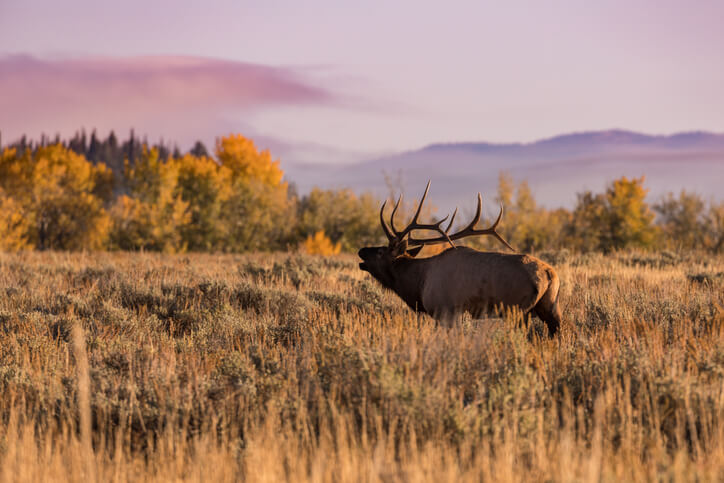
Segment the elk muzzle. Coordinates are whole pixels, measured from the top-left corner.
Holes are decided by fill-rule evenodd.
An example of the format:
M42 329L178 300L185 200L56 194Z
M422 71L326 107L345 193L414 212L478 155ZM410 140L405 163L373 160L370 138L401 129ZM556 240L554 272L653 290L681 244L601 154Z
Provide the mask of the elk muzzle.
M359 264L359 268L364 271L369 271L369 267L364 263L372 258L375 254L375 248L367 247L363 247L358 252L358 256L364 261Z

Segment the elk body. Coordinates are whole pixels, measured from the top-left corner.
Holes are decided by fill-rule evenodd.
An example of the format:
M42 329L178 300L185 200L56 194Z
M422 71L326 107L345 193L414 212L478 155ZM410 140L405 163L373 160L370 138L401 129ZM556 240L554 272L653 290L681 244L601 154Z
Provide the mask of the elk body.
M530 255L512 253L484 252L461 246L455 246L452 241L474 235L492 235L513 251L510 245L497 233L496 228L502 217L502 206L496 222L487 229L475 229L481 215L482 199L479 193L477 211L471 223L458 232L450 234L456 211L444 231L441 226L447 217L434 224L419 224L418 217L430 186L429 182L411 223L400 232L395 228L394 217L400 202L399 198L390 217L391 229L384 220L384 203L380 212L381 225L389 241L387 246L360 248L361 269L368 272L385 287L393 291L415 311L429 314L439 321L447 323L466 311L474 317L481 317L503 307L517 307L526 314L533 313L545 322L551 337L556 333L560 325L561 315L558 305L559 278L550 265ZM423 246L448 242L452 247L435 256L419 259L415 258ZM410 235L415 230L435 230L441 235L435 238L417 239Z

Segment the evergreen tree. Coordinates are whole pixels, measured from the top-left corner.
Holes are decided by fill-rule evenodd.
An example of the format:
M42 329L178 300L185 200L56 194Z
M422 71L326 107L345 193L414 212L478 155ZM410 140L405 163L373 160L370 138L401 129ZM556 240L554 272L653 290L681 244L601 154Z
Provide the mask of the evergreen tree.
M200 141L196 141L196 142L192 148L192 149L188 152L194 156L199 157L208 157L209 155L208 151L204 144Z
M91 134L90 144L88 148L88 151L86 156L89 161L96 163L99 161L101 148L101 144L98 140L95 128Z

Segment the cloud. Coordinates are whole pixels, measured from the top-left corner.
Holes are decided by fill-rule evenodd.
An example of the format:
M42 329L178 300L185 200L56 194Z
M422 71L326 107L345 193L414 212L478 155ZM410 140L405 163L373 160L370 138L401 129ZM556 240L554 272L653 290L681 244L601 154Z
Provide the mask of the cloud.
M5 144L24 134L37 138L40 133L70 135L81 127L98 129L101 133L114 129L121 132L132 128L154 139L163 136L186 145L197 139L209 139L244 127L233 120L249 116L261 110L284 106L311 105L334 105L339 101L329 89L313 85L295 69L197 57L175 57L169 56L46 60L24 55L0 56L0 130Z

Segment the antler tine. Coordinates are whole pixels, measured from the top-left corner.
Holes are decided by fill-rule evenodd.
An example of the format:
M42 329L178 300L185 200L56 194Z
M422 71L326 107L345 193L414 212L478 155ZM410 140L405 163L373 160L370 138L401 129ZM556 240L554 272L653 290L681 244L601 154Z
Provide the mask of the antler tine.
M482 208L482 197L480 193L478 193L477 203L477 207L476 212L473 219L462 231L473 230L475 226L479 221L481 216Z
M421 199L416 212L412 220L412 224L416 224L422 208L422 206L425 200L429 190L431 182L431 180L428 180L425 191Z
M471 223L466 228L459 232L454 234L449 238L454 239L458 239L469 236L476 235L491 235L505 245L506 247L515 252L515 250L496 230L497 227L502 218L503 212L503 206L501 203L499 214L495 222L487 228L478 230L474 228L478 221L481 215L482 203L482 195L478 192L478 205L475 217Z
M388 239L388 241L390 241L394 239L394 234L390 229L390 228L387 224L384 219L384 209L386 205L387 200L385 200L381 208L380 213L380 221L384 232Z
M431 183L429 179L424 193L419 203L416 211L410 223L401 231L397 230L393 221L392 228L396 236L400 241L410 232L417 229L424 229L439 230L433 225L427 225L419 224L418 219L422 209L425 200ZM393 216L397 209L402 198L401 194L393 212Z
M499 214L496 220L490 228L494 230L497 226L501 220L502 218L504 208L502 203L499 204L500 209Z
M500 207L500 211L498 216L494 224L489 228L485 231L491 231L488 233L492 235L512 251L515 252L516 250L505 240L500 235L495 229L502 218L503 212L503 206L501 202Z
M394 222L394 218L397 211L401 202L403 196L404 195L400 194L395 205L391 214L390 223L395 236L399 235L398 234L398 231L395 226Z
M431 181L432 180L428 180L427 186L419 203L416 211L412 219L406 228L399 232L395 227L393 221L392 226L394 233L400 240L412 230L420 228L418 221L419 216L421 212L422 208L430 187ZM402 198L401 194L393 212L393 216L397 209L400 202Z
M456 207L451 218L449 223L445 231L445 233L449 232L449 231L452 226L456 215L458 211L458 207Z

